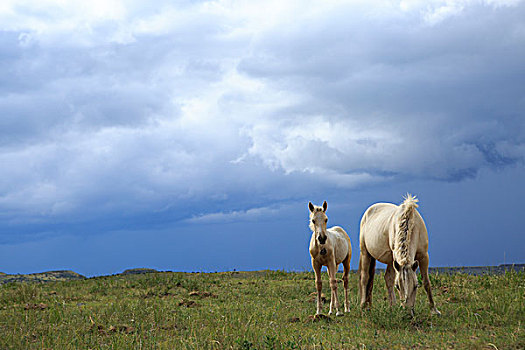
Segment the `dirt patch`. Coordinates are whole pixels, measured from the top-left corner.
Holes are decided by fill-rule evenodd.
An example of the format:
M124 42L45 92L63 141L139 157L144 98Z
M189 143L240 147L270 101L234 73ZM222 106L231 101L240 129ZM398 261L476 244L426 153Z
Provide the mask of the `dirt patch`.
M133 326L125 325L109 326L106 330L106 327L102 325L98 324L99 325L93 324L92 324L90 328L91 332L92 331L98 332L101 335L108 335L118 333L132 334L136 331L134 327Z
M117 326L111 326L108 328L108 332L111 333L118 333L116 332L122 333L131 334L135 332L135 328L133 326L125 325L119 325Z
M217 298L217 295L213 294L213 293L205 291L191 291L189 294L189 296L198 297L204 298L207 297Z
M199 306L195 301L191 300L182 299L178 304L178 306L190 308L197 307Z
M312 322L316 322L323 321L330 322L334 321L328 316L323 314L317 314L315 315L310 315L305 321L305 323Z
M44 310L48 308L48 305L44 303L37 303L39 304L31 303L27 303L24 307L25 310Z
M112 325L107 328L104 325L95 323L95 322L91 316L89 316L89 319L91 323L91 325L88 329L92 332L97 332L101 335L108 335L112 333L121 333L130 334L135 333L136 329L132 326L126 324L114 326Z
M98 332L99 334L103 335L107 335L107 333L104 326L102 325L91 324L90 331Z

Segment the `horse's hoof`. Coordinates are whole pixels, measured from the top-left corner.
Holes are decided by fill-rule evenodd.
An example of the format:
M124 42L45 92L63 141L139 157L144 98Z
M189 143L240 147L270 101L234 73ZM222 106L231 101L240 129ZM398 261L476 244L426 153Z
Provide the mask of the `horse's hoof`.
M340 311L339 310L336 314L336 316L344 316L344 313Z
M344 312L348 313L351 312L349 308L344 310L346 311Z
M435 315L439 315L440 317L441 313L437 308L435 308L431 310L431 314Z

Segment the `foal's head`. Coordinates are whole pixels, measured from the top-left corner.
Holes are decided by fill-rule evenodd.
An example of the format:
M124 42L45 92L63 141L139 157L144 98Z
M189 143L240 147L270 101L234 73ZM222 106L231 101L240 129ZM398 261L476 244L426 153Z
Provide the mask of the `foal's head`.
M416 271L418 267L418 261L416 261L412 264L400 265L394 260L393 264L395 271L395 286L399 293L400 298L403 306L407 307L411 309L414 307L417 292L417 288L419 287L417 278Z
M326 231L328 219L326 215L327 203L328 202L324 201L322 207L315 206L309 201L310 219L310 227L312 231L315 235L316 240L321 244L325 244L327 239L327 235Z

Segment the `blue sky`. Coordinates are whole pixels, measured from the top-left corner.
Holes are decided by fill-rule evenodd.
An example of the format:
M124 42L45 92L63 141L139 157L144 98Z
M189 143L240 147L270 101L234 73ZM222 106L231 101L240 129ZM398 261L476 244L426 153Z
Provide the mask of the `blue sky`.
M525 261L522 203L525 193L525 1L438 1L154 1L4 1L0 6L0 272L23 273L69 268L85 275L111 274L133 267L150 267L162 270L203 271L270 269L309 270L308 200L318 204L327 199L330 224L343 226L351 235L354 253L352 267L357 268L359 219L369 205L382 201L399 203L406 192L416 193L429 230L431 266L486 265Z

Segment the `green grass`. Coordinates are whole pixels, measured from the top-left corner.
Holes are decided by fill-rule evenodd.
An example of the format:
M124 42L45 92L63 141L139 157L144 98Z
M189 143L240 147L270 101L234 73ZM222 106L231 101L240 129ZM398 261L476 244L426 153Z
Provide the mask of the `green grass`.
M310 294L315 291L313 273L286 273L279 271L263 272L218 273L212 274L156 273L137 275L120 275L64 282L32 283L11 283L0 285L0 349L333 349L444 349L448 348L501 349L524 349L525 293L525 274L513 272L495 276L471 276L463 274L431 276L436 303L442 313L440 317L430 315L425 294L422 288L418 293L414 319L399 307L389 308L382 275L376 275L373 308L369 311L361 311L357 306L357 283L355 274L350 277L351 312L342 317L333 317L314 322L311 318L315 311L315 302ZM329 295L329 284L325 273L324 292ZM343 299L342 283L338 295ZM322 309L328 312L328 301Z

